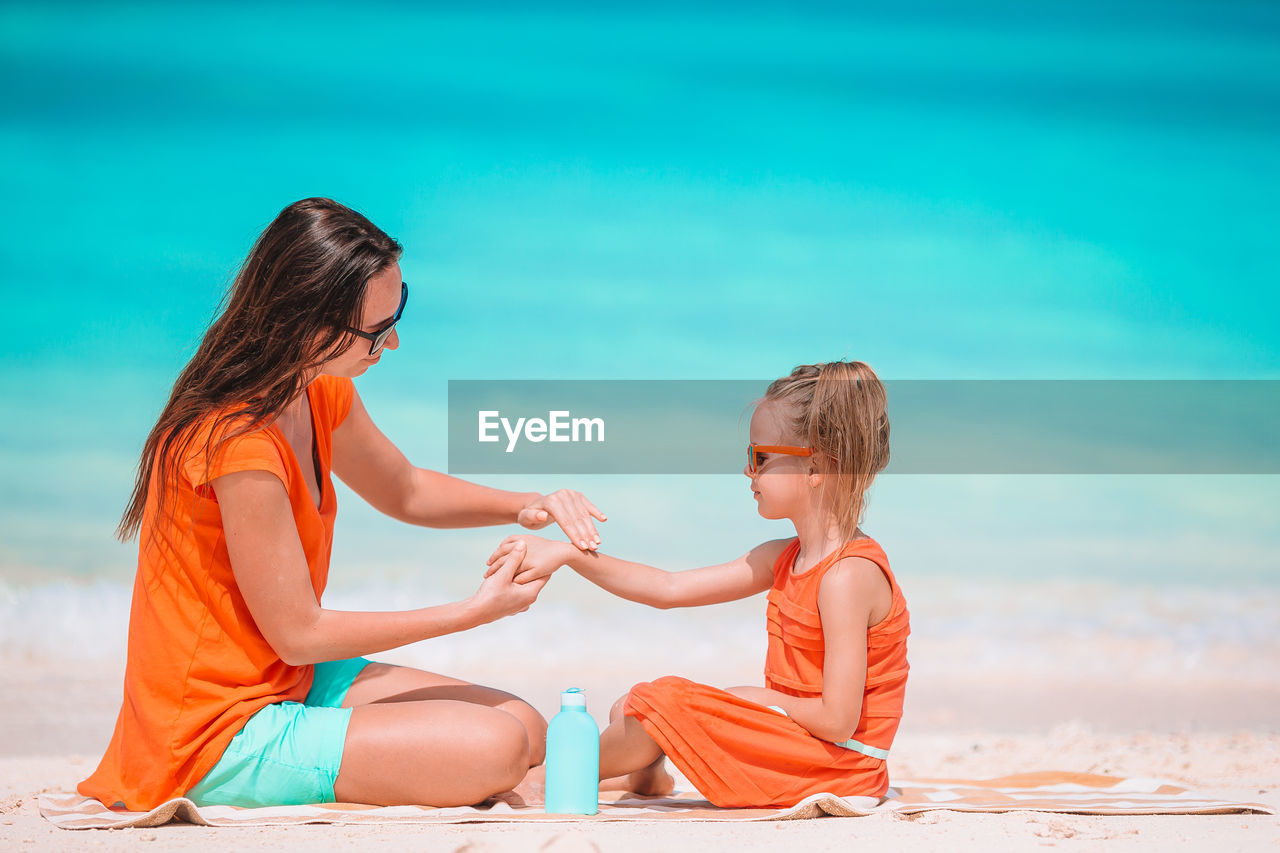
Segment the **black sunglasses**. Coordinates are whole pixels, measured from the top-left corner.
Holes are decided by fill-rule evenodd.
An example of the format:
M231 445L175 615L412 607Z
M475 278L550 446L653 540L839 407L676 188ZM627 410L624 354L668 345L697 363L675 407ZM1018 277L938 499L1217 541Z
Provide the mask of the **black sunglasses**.
M370 341L369 355L373 356L379 353L401 317L407 301L407 284L402 281L402 290L400 304L394 315L386 325L373 332L368 332L348 326L345 327L345 331Z

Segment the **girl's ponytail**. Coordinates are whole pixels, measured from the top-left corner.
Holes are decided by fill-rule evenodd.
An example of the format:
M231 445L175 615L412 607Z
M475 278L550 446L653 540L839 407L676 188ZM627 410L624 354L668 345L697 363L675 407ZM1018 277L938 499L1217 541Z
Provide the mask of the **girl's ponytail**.
M792 406L796 414L794 430L814 452L814 457L826 477L826 494L842 535L851 538L862 518L868 490L875 477L889 463L889 426L885 388L873 370L864 362L840 362L799 366L787 377L774 381L766 392L764 400L785 402Z

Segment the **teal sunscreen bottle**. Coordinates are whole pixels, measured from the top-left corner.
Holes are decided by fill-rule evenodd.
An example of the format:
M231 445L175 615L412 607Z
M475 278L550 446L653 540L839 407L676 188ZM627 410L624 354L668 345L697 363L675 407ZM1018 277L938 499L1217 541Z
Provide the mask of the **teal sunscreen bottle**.
M593 815L598 812L599 768L599 730L593 718L587 713L585 696L580 688L571 688L561 693L561 710L551 721L547 730L545 808L546 813Z

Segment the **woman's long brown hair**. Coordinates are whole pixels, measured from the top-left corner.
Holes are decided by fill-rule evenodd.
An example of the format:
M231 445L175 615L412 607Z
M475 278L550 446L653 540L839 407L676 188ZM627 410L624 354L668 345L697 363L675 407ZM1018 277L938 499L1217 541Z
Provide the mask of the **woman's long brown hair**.
M177 379L169 399L144 445L132 495L116 533L122 541L132 539L139 531L149 499L156 497L158 510L163 509L195 432L192 427L211 414L218 413L205 448L206 457L216 452L218 444L272 422L305 388L306 379L329 357L350 345L355 338L345 329L359 326L367 280L399 259L402 246L359 213L327 198L308 198L287 206L260 235L232 284L224 310L207 331L197 351Z

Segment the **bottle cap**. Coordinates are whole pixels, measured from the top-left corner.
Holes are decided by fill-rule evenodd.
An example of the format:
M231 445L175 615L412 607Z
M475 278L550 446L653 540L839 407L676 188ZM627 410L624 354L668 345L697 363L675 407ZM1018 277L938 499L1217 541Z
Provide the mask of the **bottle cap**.
M586 704L585 694L582 689L577 687L564 690L561 694L561 704L562 708L577 707L585 708Z

